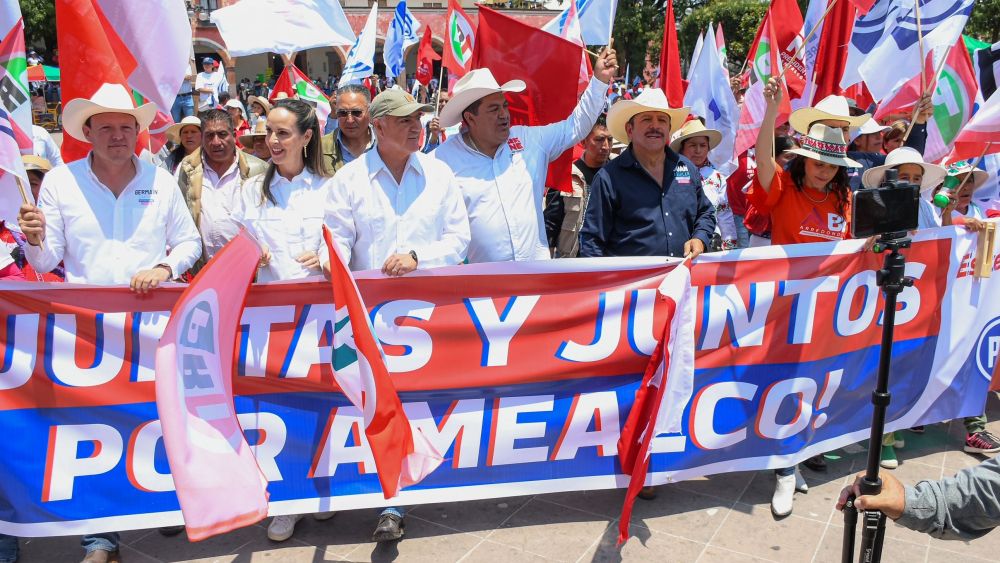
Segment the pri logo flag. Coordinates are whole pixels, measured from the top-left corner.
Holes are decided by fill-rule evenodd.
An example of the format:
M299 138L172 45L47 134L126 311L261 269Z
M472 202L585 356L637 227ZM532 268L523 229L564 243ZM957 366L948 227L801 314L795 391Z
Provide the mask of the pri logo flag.
M383 50L383 57L386 69L386 77L404 76L406 67L405 54L406 49L420 41L419 29L421 25L408 9L405 1L400 1L395 10L395 15L386 34Z
M4 131L8 133L9 139L0 139L0 144L4 145L12 140L20 153L30 154L33 147L31 128L32 118L27 79L23 20L17 2L9 2L0 7L0 85L0 111L4 112L7 125ZM6 154L5 146L0 146L0 154ZM18 156L17 163L9 166L20 166L20 159Z
M960 160L977 158L982 154L992 154L1000 152L1000 90L989 98L966 125L955 139L953 148L947 159L948 163Z
M315 106L321 130L323 130L328 119L332 112L332 108L329 100L317 86L310 80L308 76L294 65L289 63L284 69L276 82L271 94L272 101L277 94L283 92L290 97L295 97L308 102Z
M469 71L475 44L475 37L471 21L456 0L449 0L449 6L446 18L446 40L443 55L443 64L454 74L459 77L463 76Z
M914 76L918 75L924 62L920 60L917 27L917 11L914 3L898 0L879 0L870 12L856 21L849 46L848 60L841 86L846 87L864 80L875 99L883 100ZM941 48L948 48L959 38L974 4L974 0L925 0L920 3L919 13L924 53ZM884 72L888 68L892 68L894 72Z
M267 482L244 436L235 411L232 386L235 345L246 296L261 255L260 247L242 229L196 277L174 306L156 352L156 402L172 476L189 538L196 541L255 523L266 517L268 509Z
M373 74L376 45L377 12L378 4L374 3L362 31L349 52L345 67L338 84L342 86L353 83L357 83Z
M752 59L749 72L750 85L746 93L740 116L734 154L739 155L754 146L761 126L766 107L763 91L764 86L771 77L781 75L782 66L774 46L775 42L772 20L769 14L762 23L763 31ZM790 112L789 94L785 88L778 116L777 125L786 121Z
M650 456L656 435L682 432L682 419L684 410L691 398L693 387L695 351L695 307L691 297L691 276L686 260L665 276L658 290L660 301L667 311L666 320L658 343L650 359L618 442L619 458L623 472L630 476L629 486L624 501L620 521L618 542L619 546L627 540L631 514L636 495L645 484Z
M413 430L387 370L383 351L375 335L358 288L328 230L324 227L323 232L331 262L331 283L333 291L334 319L331 362L337 383L345 395L363 414L364 432L371 449L384 497L388 499L396 496L401 488L418 483L437 468L443 460L443 454L435 448L420 430ZM317 463L321 464L330 460L319 459Z

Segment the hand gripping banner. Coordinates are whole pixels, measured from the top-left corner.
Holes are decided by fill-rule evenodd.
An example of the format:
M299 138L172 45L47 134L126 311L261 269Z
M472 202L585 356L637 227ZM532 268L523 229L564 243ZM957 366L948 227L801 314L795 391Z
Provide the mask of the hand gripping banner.
M233 387L238 421L266 479L272 515L628 486L617 452L620 434L668 315L656 302L658 286L677 263L661 258L630 259L582 259L456 266L390 279L373 272L355 276L389 372L412 428L443 454L444 462L426 478L385 500L364 430L364 417L337 385L330 363L337 321L329 283L322 280L252 286L238 327ZM695 367L690 397L679 411L680 430L651 439L647 483L656 484L723 472L781 467L868 438L883 299L874 281L883 256L861 252L861 240L741 250L701 256L690 268L694 321ZM0 286L0 428L8 429L0 446L0 532L23 536L70 534L181 524L182 520L154 403L154 360L158 341L183 286L163 288L142 299L121 288L5 283ZM917 281L899 296L887 431L981 413L1000 346L1000 273L980 280L972 275L977 238L955 227L922 232L907 253L907 273Z

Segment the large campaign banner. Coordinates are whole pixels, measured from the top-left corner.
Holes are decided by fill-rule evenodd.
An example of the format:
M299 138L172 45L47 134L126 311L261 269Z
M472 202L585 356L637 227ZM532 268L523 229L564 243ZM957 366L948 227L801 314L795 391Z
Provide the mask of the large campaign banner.
M271 515L627 486L616 455L616 443L665 316L657 306L656 287L676 263L664 258L630 259L582 259L450 267L389 279L375 273L359 274L358 282L411 424L446 453L446 462L427 478L389 501L383 498L359 413L337 388L330 365L332 335L337 329L328 282L316 281L255 286L249 292L236 347L235 411L268 483ZM867 438L884 300L875 281L883 256L863 251L861 240L742 250L701 256L691 268L696 317L696 370L680 433L655 438L648 483L657 484L721 472L779 467ZM0 532L23 536L68 534L181 524L154 398L154 357L158 340L182 285L139 297L122 288L8 283L0 285L0 429ZM982 279L972 276L977 237L955 227L922 232L907 251L907 273L917 280L898 297L888 430L981 413L1000 344L1000 274Z

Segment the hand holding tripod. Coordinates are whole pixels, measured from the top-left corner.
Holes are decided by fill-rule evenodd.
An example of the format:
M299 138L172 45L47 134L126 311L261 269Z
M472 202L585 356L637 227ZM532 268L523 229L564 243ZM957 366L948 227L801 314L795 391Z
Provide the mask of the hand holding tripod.
M879 253L890 251L884 258L883 268L876 273L876 284L882 288L885 299L884 315L876 387L872 394L873 412L866 470L860 489L863 495L878 495L882 489L882 481L879 475L882 439L887 409L891 399L888 386L893 340L897 296L906 287L913 286L913 279L905 276L905 258L898 250L910 247L911 242L906 236L906 232L881 234L873 250ZM878 563L881 559L886 517L884 513L876 510L866 510L862 512L863 520L860 560L865 563ZM851 496L844 509L844 530L842 556L843 563L853 563L858 512L854 507L854 497Z

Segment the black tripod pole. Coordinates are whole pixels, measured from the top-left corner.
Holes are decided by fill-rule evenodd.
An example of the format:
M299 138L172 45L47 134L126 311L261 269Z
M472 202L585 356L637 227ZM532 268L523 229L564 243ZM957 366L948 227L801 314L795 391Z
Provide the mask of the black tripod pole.
M912 286L913 280L905 276L905 258L898 249L910 247L910 240L890 235L881 235L876 248L877 252L891 251L884 259L883 268L876 273L877 284L882 288L885 299L882 336L876 384L872 396L873 412L866 470L860 486L861 495L876 495L881 492L882 482L879 476L882 440L887 409L891 398L888 388L893 340L897 296L905 287ZM866 563L878 563L881 558L886 516L879 511L865 510L863 514L860 561ZM857 519L852 497L844 509L845 523L842 559L843 563L853 563L854 542Z

